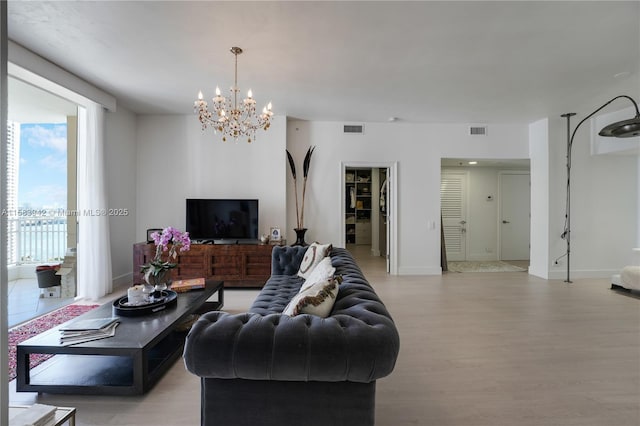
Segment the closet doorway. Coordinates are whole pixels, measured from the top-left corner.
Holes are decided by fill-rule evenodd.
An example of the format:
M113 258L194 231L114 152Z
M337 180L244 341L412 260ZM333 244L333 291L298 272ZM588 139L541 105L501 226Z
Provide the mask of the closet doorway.
M396 239L397 231L394 215L396 203L396 163L343 163L341 169L341 186L342 202L341 217L343 246L351 250L365 255L384 259L386 264L386 273L397 274L397 243Z

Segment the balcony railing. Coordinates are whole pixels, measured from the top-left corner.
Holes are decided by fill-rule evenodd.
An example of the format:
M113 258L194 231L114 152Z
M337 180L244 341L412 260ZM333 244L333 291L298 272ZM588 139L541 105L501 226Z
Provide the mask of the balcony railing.
M32 263L43 263L59 261L63 261L67 246L67 217L37 216L27 216L13 217L9 216L7 220L8 224L8 248L7 253L9 265L16 265Z

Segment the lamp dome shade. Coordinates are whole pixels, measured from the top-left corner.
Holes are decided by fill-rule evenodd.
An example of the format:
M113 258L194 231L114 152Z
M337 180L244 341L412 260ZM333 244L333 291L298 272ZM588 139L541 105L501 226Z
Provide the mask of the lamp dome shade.
M631 137L640 136L640 115L636 115L634 118L609 124L600 131L598 135L605 137L611 137L626 138Z

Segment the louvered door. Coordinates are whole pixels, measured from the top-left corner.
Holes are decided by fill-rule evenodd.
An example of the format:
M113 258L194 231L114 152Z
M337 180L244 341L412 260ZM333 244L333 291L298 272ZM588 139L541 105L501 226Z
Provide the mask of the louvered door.
M441 175L441 211L447 259L454 261L462 261L466 260L466 232L467 228L466 213L466 192L468 177L468 173L464 171L444 171Z

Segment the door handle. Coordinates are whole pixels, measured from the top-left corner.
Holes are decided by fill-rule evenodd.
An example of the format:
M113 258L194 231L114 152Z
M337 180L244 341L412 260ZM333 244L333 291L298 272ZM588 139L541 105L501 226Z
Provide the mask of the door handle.
M464 225L467 223L465 220L463 220L459 222L459 224Z
M510 223L510 222L506 220L502 220L503 225L504 224L506 224Z

